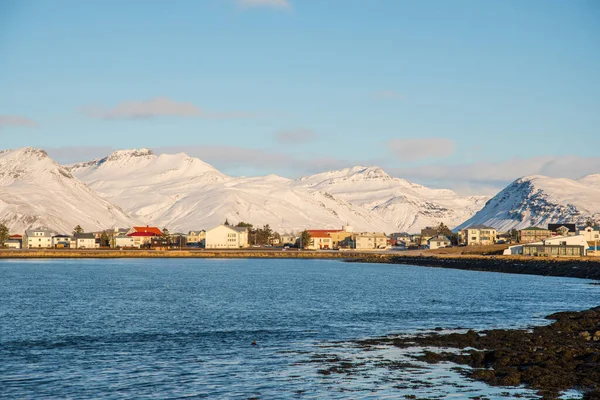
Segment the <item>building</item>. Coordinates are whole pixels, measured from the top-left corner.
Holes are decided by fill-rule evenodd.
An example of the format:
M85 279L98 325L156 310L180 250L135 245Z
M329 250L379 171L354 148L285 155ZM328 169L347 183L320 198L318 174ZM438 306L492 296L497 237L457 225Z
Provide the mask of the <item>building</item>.
M306 247L307 249L312 250L329 249L333 249L333 240L328 232L321 231L315 230L309 230L310 236L311 237L310 242Z
M578 234L583 235L586 239L589 243L590 242L600 241L600 227L598 226L585 226L587 227L583 227L578 230Z
M436 235L428 240L427 243L429 249L435 249L449 247L451 246L451 242L449 238L443 235Z
M317 241L313 246L314 248L318 244L322 244L324 246L329 246L324 248L333 249L337 249L341 247L345 247L348 242L348 239L351 239L353 230L352 226L348 225L344 225L341 229L311 229L307 230L311 237L315 237L321 239L326 235L331 238L331 242L324 240ZM309 244L309 248L311 248Z
M387 237L385 233L379 232L360 232L352 236L352 240L354 244L353 248L359 250L387 249Z
M432 227L427 227L423 229L422 229L420 234L421 240L420 244L423 246L427 245L429 239L438 235L437 229Z
M245 227L235 227L228 225L220 225L207 231L206 230L205 245L206 249L232 249L245 248L249 246L248 241L248 229Z
M96 235L93 233L79 233L74 235L76 249L94 249L100 247L96 240Z
M550 230L537 227L531 227L519 230L519 235L518 237L519 243L527 243L538 242L548 238L552 237L552 233Z
M124 233L119 233L119 234L113 237L112 240L112 247L119 248L131 247L135 247L134 239L135 238Z
M189 231L187 235L186 236L186 242L187 244L192 245L203 246L206 236L206 231L204 230L198 230L196 231Z
M546 239L541 242L531 243L522 245L522 254L526 256L571 257L579 257L587 255L588 244L583 235L577 235L573 236L567 236L555 237Z
M72 236L68 235L57 234L52 237L52 246L55 248L75 248L76 246L75 240Z
M146 232L139 232L135 231L137 232L128 233L127 236L133 239L133 247L141 248L145 248L150 247L151 241L153 237L162 236L162 232L160 236L154 232L150 231Z
M488 226L482 225L474 225L463 229L460 232L460 239L462 244L470 246L475 245L491 245L495 243L496 235L497 234L496 229Z
M17 239L8 239L4 242L4 246L5 248L14 249L21 249L22 247L22 241Z
M572 236L576 235L576 228L575 224L559 223L555 223L551 224L548 224L548 230L551 231L554 236Z
M130 229L127 233L128 234L137 233L135 232L148 233L153 233L155 237L156 236L162 236L163 234L161 230L157 227L153 227L146 225L148 226L135 226Z
M288 234L285 234L280 236L282 245L293 245L297 240L297 236Z
M52 248L53 244L52 239L54 232L44 228L37 228L39 229L26 230L23 239L23 247L31 249L36 248Z

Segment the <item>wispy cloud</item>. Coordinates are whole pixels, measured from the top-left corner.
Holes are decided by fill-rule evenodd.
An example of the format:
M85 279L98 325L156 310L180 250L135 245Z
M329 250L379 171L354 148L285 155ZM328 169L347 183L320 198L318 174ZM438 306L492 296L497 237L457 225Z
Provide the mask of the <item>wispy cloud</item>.
M121 103L111 108L93 107L84 108L83 112L87 115L94 118L110 120L115 119L131 119L150 118L163 116L194 117L224 119L251 117L251 113L239 112L225 112L227 113L208 112L189 102L178 102L165 97L158 97L152 99L141 101L130 101Z
M277 132L276 137L278 142L285 144L296 144L309 142L315 139L315 134L311 130L305 129L298 129L294 130L288 130Z
M36 122L26 117L21 116L9 115L0 115L0 129L7 127L35 127L39 125Z
M444 158L453 154L455 150L455 144L452 140L445 138L411 138L409 139L393 139L388 141L387 144L388 150L400 161L412 161L424 159L439 158Z
M383 90L372 93L372 97L376 100L396 100L401 99L401 95L397 92L393 90Z
M289 0L236 0L237 4L243 7L268 7L286 9L291 8L291 4Z

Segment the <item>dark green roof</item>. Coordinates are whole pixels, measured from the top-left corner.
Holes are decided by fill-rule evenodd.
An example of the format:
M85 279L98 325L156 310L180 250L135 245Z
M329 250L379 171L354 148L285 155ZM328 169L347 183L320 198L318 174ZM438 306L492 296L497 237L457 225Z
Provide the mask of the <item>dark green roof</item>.
M542 228L538 227L529 227L522 230L547 230L547 229Z

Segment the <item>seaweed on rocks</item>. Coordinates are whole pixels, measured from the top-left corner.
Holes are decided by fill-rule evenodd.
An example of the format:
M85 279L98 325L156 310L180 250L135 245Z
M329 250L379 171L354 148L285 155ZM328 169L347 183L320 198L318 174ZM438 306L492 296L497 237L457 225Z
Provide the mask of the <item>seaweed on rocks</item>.
M548 399L558 398L561 392L571 389L582 391L586 400L600 400L600 306L589 310L578 312L561 312L550 315L545 318L556 321L549 325L523 330L496 329L478 332L471 330L465 333L442 334L435 332L409 337L390 337L364 340L357 343L364 347L385 344L405 348L417 345L425 348L460 349L459 352L443 351L439 352L427 351L413 357L432 364L447 361L472 367L471 369L460 369L462 373L473 379L495 386L517 386L522 385L537 390L540 395Z

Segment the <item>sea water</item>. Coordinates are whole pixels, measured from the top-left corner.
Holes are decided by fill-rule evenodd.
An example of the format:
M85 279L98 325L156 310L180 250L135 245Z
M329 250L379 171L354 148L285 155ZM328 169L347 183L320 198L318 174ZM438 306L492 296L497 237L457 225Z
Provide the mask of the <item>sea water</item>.
M600 304L600 288L580 279L505 274L399 265L350 263L326 260L264 259L73 259L0 261L0 398L9 398L255 398L396 398L411 394L428 398L465 398L475 395L504 399L518 392L470 381L454 371L453 365L425 365L419 362L403 369L379 368L379 359L407 360L407 350L388 349L366 352L352 345L353 340L396 333L401 335L439 327L449 330L457 328L519 328L548 323L543 317L556 311L585 309ZM325 353L361 361L362 367L354 374L323 375L318 361Z

